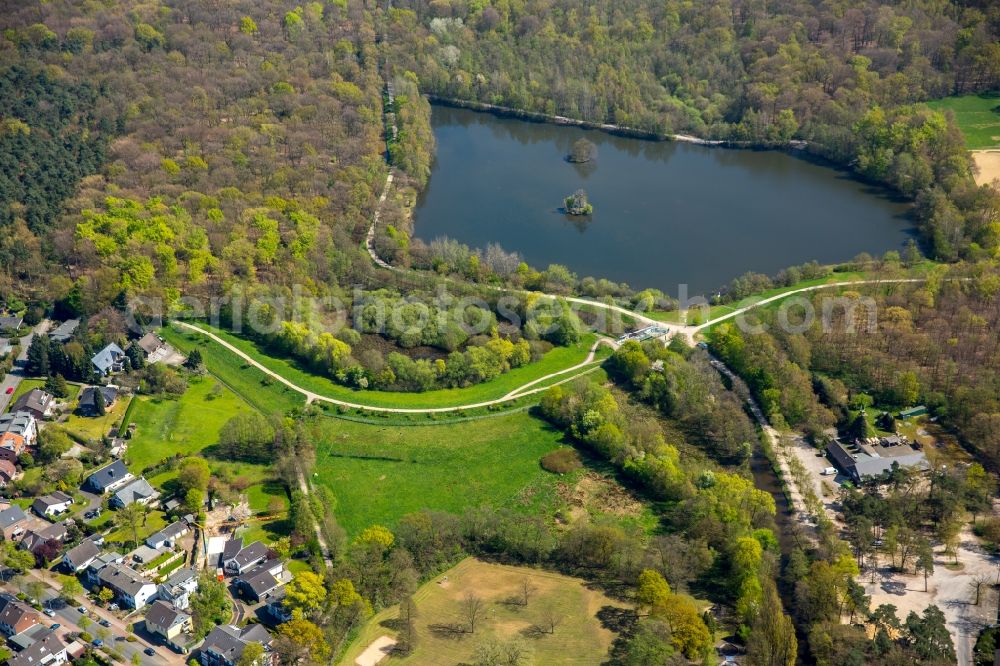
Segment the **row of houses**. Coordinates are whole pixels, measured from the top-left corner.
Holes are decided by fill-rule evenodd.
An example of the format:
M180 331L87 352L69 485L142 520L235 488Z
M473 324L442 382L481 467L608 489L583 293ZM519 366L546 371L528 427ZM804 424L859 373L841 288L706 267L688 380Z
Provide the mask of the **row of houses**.
M33 608L7 593L0 593L0 631L6 638L14 653L7 661L8 666L59 666L83 655L86 646L75 640L65 644L55 630L45 625L40 614Z

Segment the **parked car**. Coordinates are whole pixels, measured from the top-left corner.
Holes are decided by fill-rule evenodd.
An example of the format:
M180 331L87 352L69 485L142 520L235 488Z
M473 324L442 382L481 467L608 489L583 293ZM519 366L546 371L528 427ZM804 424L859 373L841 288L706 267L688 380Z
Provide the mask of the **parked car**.
M9 395L13 393L14 391L14 387L8 387L6 391L6 394Z
M60 628L61 626L62 625L58 623L54 623L50 625L50 629L55 630Z
M77 607L77 611L83 615L88 615L88 611L86 607L82 606Z
M111 625L110 620L109 622L107 619L103 619L99 621L99 625L105 627L110 627Z
M822 472L823 475L827 475L828 476L837 474L837 469L834 467L826 467Z
M48 617L54 617L55 615L55 610L54 612L51 608L47 608L42 612Z
M95 639L91 642L93 646L98 648L102 647L104 643L102 639Z
M143 652L148 656L153 656L156 654L155 650L151 647L146 647Z

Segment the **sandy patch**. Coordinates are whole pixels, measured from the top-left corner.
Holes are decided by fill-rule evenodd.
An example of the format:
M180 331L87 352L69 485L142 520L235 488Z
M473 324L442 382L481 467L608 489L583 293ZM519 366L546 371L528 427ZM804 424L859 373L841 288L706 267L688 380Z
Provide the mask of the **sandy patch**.
M973 159L979 171L975 179L977 183L981 185L994 183L994 181L1000 180L1000 150L978 150L976 151L971 151Z
M366 649L355 661L355 666L374 666L386 658L392 651L396 644L395 640L387 636L382 636L370 644Z

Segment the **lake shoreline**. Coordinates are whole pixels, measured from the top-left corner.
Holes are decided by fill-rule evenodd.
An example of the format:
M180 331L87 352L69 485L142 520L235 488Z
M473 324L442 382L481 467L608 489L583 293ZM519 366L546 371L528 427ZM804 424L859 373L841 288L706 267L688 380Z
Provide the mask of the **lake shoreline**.
M601 131L616 136L655 141L670 141L703 146L733 149L792 151L806 150L810 144L803 140L793 140L786 143L762 143L707 139L685 134L663 134L631 127L522 110L504 106L440 96L426 93L427 100L432 104L481 112L490 113L499 117Z

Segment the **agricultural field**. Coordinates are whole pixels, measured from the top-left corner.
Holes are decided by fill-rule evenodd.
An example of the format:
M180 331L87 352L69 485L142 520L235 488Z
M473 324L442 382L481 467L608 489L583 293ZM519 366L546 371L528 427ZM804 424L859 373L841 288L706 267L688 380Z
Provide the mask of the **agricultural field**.
M964 135L968 150L978 150L992 148L1000 148L1000 91L991 93L975 94L947 98L928 102L928 106L939 111L950 110L954 112L956 122Z
M508 639L520 637L532 648L535 664L584 666L604 663L616 634L603 626L597 615L603 611L629 608L626 604L613 600L598 590L587 586L583 580L544 571L489 563L470 558L421 587L414 595L417 608L417 639L415 652L404 658L392 658L391 663L422 665L472 663L476 644L491 638ZM351 666L366 647L381 636L395 637L399 609L394 606L374 615L338 663ZM462 601L469 592L483 599L485 611L473 634L463 631ZM543 619L550 612L561 619L553 634L542 629ZM534 589L527 606L522 605L520 595L525 578Z
M137 396L126 420L137 424L136 435L130 440L127 457L131 471L138 474L146 467L178 453L193 454L217 442L220 430L229 419L241 412L250 412L253 408L213 377L209 375L191 378L186 392L178 398L166 397Z
M563 445L563 435L541 420L522 412L455 424L402 427L372 425L323 417L316 421L316 481L328 487L338 502L333 511L350 536L373 524L394 525L402 515L426 508L461 513L464 508L486 504L530 507L533 513L556 501L555 485L559 477L543 470L539 463L541 457Z
M293 360L274 357L261 350L255 343L222 330L198 323L201 328L218 336L267 368L302 388L327 397L357 404L382 407L417 408L433 408L476 403L500 398L527 383L574 366L584 361L597 338L593 335L584 335L576 345L554 348L538 361L510 371L491 381L463 388L433 390L420 393L356 390L338 384L328 378L313 374L302 368ZM160 332L171 343L178 337L185 339L188 348L195 343L196 336L167 327ZM236 363L243 367L243 361L213 342L208 342L222 353L231 355ZM602 350L600 357L606 357L608 352ZM207 347L199 346L204 356ZM283 385L279 387L298 395ZM181 349L186 350L182 342Z

